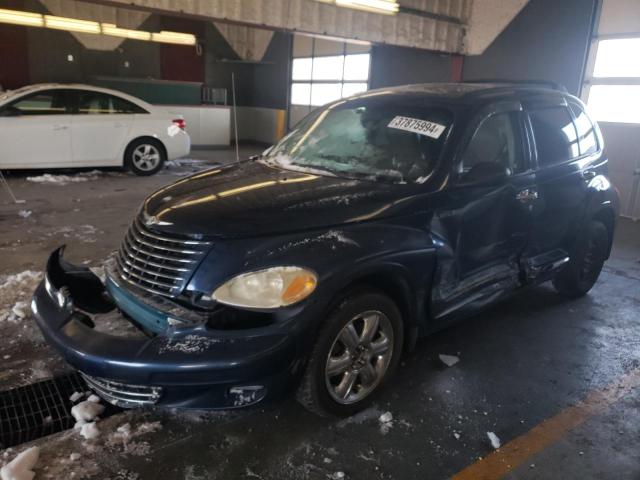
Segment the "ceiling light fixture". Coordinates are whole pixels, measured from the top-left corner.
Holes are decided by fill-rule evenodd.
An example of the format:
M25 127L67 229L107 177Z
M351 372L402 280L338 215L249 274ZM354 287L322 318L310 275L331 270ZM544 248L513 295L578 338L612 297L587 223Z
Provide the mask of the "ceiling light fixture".
M98 22L50 15L4 9L0 9L0 23L37 27L43 27L60 30L93 34L101 34L136 40L149 41L182 45L193 45L197 44L196 37L192 34L168 31L162 31L157 33L119 28L115 24Z
M159 33L151 33L151 40L156 42L176 44L189 45L195 45L196 39L194 35L190 34L167 31L162 31Z
M0 9L0 23L38 27L43 27L44 23L43 16L40 14L3 9Z
M146 41L151 41L151 32L133 30L125 29L120 28L113 24L103 23L101 25L101 30L103 34L113 36L124 38L131 39Z
M340 7L344 7L373 13L389 15L396 15L399 10L399 5L396 0L317 0L324 3L333 4Z
M62 17L48 15L44 15L44 19L45 27L55 29L85 33L97 34L101 32L100 24L96 22L77 19Z

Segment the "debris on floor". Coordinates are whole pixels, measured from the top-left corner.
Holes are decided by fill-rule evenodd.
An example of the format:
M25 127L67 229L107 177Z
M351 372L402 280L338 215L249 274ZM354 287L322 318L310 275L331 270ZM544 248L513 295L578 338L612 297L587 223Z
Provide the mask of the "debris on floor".
M501 446L501 442L498 436L493 432L487 432L487 435L490 441L491 445L494 449L499 449Z
M393 426L393 416L391 412L388 411L379 416L380 428L380 432L383 434L387 434L389 431Z
M29 448L22 452L0 470L0 478L3 480L32 480L35 476L33 469L38 461L40 449L34 446Z
M439 354L439 358L447 367L451 367L459 362L459 357L454 355L443 354Z

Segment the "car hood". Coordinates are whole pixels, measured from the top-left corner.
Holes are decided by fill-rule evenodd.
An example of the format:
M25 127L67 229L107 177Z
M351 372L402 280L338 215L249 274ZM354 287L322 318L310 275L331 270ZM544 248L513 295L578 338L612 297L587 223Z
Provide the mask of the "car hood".
M205 171L175 182L155 192L145 200L142 211L143 220L157 230L182 235L210 237L248 237L334 226L388 217L416 211L416 203L421 196L417 185L400 185L358 180L282 169L259 162L248 161L229 166Z

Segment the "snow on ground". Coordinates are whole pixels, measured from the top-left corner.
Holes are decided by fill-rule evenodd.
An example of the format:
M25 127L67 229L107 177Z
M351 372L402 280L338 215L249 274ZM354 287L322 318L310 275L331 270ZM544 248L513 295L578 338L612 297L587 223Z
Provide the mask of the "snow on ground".
M459 362L459 357L454 355L443 354L439 354L439 358L447 367L451 367Z
M18 323L30 316L29 303L31 297L36 287L42 278L42 272L27 270L19 273L8 275L0 275L0 325L4 322Z
M74 238L85 243L96 243L98 234L104 233L92 225L88 224L83 225L59 227L51 229L46 235L47 237L66 238Z
M5 465L0 470L0 476L2 480L32 480L35 476L33 470L38 460L40 448L34 446L25 450L15 457L12 461Z
M82 172L68 175L64 174L52 174L48 173L36 176L27 177L26 180L30 182L42 184L48 184L62 186L72 183L76 183L90 181L94 181L106 177L120 177L128 175L124 172L116 172L96 170L93 170L88 172Z
M487 432L487 435L490 441L491 445L494 449L499 449L501 446L501 442L498 436L493 432Z
M91 422L85 423L84 427L87 432L91 432L95 427L99 429L99 435L82 437L78 429L72 429L30 443L40 449L40 458L35 467L35 480L54 480L71 479L78 480L90 478L111 479L131 479L140 478L137 473L123 470L120 461L129 456L147 457L152 451L151 445L157 444L157 438L151 442L151 435L162 430L161 423L153 420L150 414L137 411L128 411L100 421L97 425ZM25 447L15 447L6 450L0 457L0 466L8 467L9 463ZM30 480L34 477L8 477L2 476L2 480Z

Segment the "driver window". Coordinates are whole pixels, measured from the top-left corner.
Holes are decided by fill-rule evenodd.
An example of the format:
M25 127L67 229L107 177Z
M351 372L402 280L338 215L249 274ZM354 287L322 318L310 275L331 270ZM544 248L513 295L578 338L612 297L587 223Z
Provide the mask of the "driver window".
M466 148L458 165L457 173L463 181L473 181L483 179L500 172L512 175L526 170L522 145L516 113L500 113L488 117L480 124Z

